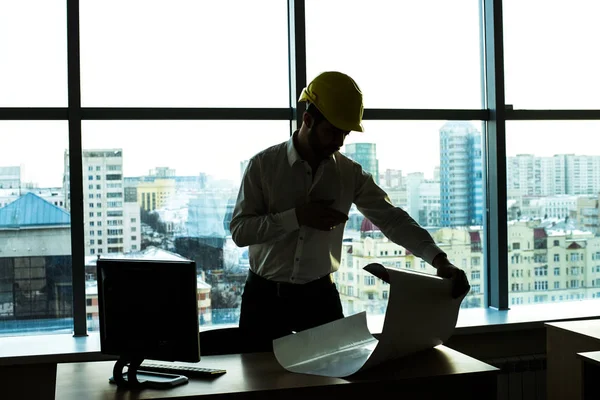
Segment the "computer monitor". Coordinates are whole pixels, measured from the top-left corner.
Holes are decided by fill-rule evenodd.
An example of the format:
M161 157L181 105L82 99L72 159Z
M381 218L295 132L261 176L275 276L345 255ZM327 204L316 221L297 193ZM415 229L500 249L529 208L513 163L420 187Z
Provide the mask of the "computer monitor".
M200 347L197 296L197 276L195 262L190 260L172 261L119 258L98 258L97 265L99 319L101 353L120 357L113 370L113 379L119 386L128 387L140 386L165 387L187 382L187 377L152 373L142 373L138 369L144 359L171 361L196 362L200 361ZM127 375L123 376L123 370L127 366Z

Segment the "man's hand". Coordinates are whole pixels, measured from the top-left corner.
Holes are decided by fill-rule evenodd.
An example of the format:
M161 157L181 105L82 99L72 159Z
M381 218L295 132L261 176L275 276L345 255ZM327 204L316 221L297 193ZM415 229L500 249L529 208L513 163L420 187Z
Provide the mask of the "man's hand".
M433 265L437 270L437 276L444 278L452 279L452 298L458 298L466 294L470 291L470 285L464 271L454 266L442 253L433 259Z
M301 226L305 226L324 231L329 231L333 229L338 225L348 220L348 215L329 207L333 202L333 200L321 200L319 201L312 201L296 208L296 213L298 224Z

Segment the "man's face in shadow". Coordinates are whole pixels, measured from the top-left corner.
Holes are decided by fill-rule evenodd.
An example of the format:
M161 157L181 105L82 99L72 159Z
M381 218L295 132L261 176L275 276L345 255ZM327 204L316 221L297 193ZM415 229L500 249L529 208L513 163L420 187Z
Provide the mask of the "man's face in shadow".
M311 149L318 159L326 159L340 149L343 145L345 139L349 133L349 131L344 131L334 126L328 121L324 119L316 122L310 115L310 125L308 138Z

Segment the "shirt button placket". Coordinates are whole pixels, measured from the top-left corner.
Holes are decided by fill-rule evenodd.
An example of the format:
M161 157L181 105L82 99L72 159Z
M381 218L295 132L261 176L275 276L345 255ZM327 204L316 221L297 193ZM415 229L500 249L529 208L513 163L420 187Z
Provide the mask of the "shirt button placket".
M301 255L302 255L304 240L305 233L305 229L301 226L297 244L294 263L293 271L290 280L293 281L295 280L295 276L298 274ZM307 200L308 200L310 189L312 182L311 175L312 175L310 166L303 161L302 164L304 166L306 173L306 184L305 188L307 195Z
M304 227L300 228L299 238L296 249L295 256L293 271L292 273L291 280L294 281L296 275L297 275L299 268L300 259L302 254L303 247Z
M310 188L312 183L311 174L311 170L310 166L309 166L305 164L306 176L306 187Z

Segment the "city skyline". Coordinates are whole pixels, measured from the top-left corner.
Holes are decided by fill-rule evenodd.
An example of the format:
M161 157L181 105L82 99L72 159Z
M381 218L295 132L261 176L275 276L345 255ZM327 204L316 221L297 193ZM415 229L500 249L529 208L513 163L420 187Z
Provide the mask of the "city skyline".
M474 164L470 166L470 160L465 166L464 171L460 170L458 162L466 156L468 159L480 157L481 149L478 141L469 144L463 140L471 141L470 136L478 140L480 133L472 123L449 121L444 124L439 132L439 140L444 149L439 155L443 169L438 166L434 167L433 175L437 175L437 179L427 179L424 172L406 172L402 170L394 169L384 170L378 167L379 156L377 150L376 143L366 143L362 142L348 143L350 150L348 156L354 155L360 157L355 160L367 164L369 172L377 171L377 178L381 177L385 181L398 183L386 186L382 185L389 193L395 205L405 208L420 224L430 227L441 226L465 226L480 225L483 212L483 201L481 189L481 182L474 182L480 178L481 165L477 168L477 160L473 160ZM546 203L540 202L522 201L520 196L535 194L526 185L535 183L525 176L517 180L522 187L518 193L510 189L518 189L514 179L529 170L513 171L516 160L527 159L531 163L544 158L531 155L526 156L520 155L515 157L508 157L507 161L508 183L508 192L507 207L511 216L517 212L532 212L534 216L538 216ZM123 170L123 180L129 179L131 183L125 186L137 185L140 177L149 177L159 172L170 177L189 178L194 176L198 177L198 182L204 182L197 189L224 190L228 192L227 201L234 201L237 188L236 181L231 181L227 184L206 176L204 172L191 176L181 174L175 169L168 165L145 166L144 172L136 176L128 176ZM585 170L582 177L577 176L569 177L571 173L579 174L579 169L574 169L574 165L580 165L579 156L563 155L554 155L553 159L568 159L573 166L568 169L561 170L560 174L563 178L561 185L565 186L565 191L548 192L549 195L562 194L579 194L566 186L579 188L586 184L587 190L580 193L586 195L595 194L589 191L597 185L585 181L587 175ZM472 209L475 213L467 220L457 216L450 217L448 211L463 212L463 208L447 203L455 201L445 195L451 193L454 186L461 189L467 179L466 188L472 179L474 191L470 191L468 195L459 195L458 199L468 198L473 204L467 206L466 210ZM581 160L586 163L584 167L593 161L596 167L600 166L600 156L593 156L591 162L589 156L582 156ZM174 184L168 191L172 192L169 196L174 201L178 194ZM89 177L90 172L84 170L84 181L88 178L97 178L94 173ZM238 168L244 165L245 159L236 168L240 179L242 171ZM389 181L384 176L389 172L396 177ZM126 165L127 158L125 153L120 165ZM559 174L555 167L549 166L553 173ZM8 204L9 197L5 195L3 204ZM574 200L569 200L571 209L575 207ZM61 196L67 196L68 184ZM4 171L11 171L15 169L5 166ZM84 150L84 154L90 151L103 150L109 149L97 149L93 150ZM547 174L542 174L541 179L549 179ZM540 182L538 177L535 184L539 186ZM28 182L23 182L22 186L28 186ZM150 182L143 179L145 186ZM457 178L452 178L453 174L457 174ZM9 178L14 178L14 171ZM464 150L468 152L461 155ZM455 157L453 151L457 152ZM479 178L474 178L477 174Z
M146 174L157 176L156 185L146 185L151 180L134 178L128 182L123 173L125 155L119 148L84 150L84 197L85 243L87 255L126 253L136 253L146 248L159 233L158 247L195 258L202 271L221 271L225 268L224 259L239 275L243 252L227 238L228 213L233 206L232 199L220 192L213 198L204 191L205 187L195 181L189 198L180 199L176 186L177 171L169 166L157 165L146 169ZM596 236L598 224L598 190L593 197L554 198L550 195L542 201L518 201L510 203L508 231L509 237L509 298L511 305L592 298L600 297L600 264L600 239ZM441 162L437 183L424 179L424 173L390 174L398 183L396 194L407 191L408 204L417 209L414 219L429 221L427 228L457 266L466 270L472 285L463 307L483 307L483 284L486 272L483 264L482 225L476 221L459 220L447 224L438 212L444 210L443 193L444 182L454 179L457 188L464 183L465 178L477 181L477 164L481 154L480 133L472 124L448 121L440 130ZM344 243L353 250L344 252L343 268L355 268L377 257L377 261L397 268L418 269L423 272L436 273L404 248L385 239L380 231L361 216L351 213L353 222L346 226ZM361 284L362 280L346 280L350 273L342 271L334 277L340 285L340 293L347 298L351 313L364 309L374 314L384 312L388 293L369 283ZM0 208L4 216L5 226L13 228L15 212L20 208L39 209L36 204L53 207L29 193L13 205ZM185 207L185 213L174 214L162 213L154 225L142 224L140 205L148 211L159 211L171 195L179 200L179 211ZM577 181L575 165L585 162L581 170L587 171L589 159L563 155L555 159L570 161L573 167L555 173L564 177L564 188L581 187L580 183L569 185L569 180ZM350 150L363 157L361 161L377 171L377 156L375 143L367 143L363 146L351 145ZM60 256L69 257L68 238L71 226L63 223ZM13 246L27 257L33 256L27 232L23 231L23 240ZM474 209L483 204L476 189L458 197L475 199ZM18 169L4 167L6 182L14 183ZM525 167L536 162L536 157L514 157L527 160ZM600 170L600 155L592 159L595 170ZM64 172L68 178L68 156L64 152ZM63 193L67 209L69 188L65 185ZM38 251L45 254L48 247L45 243ZM34 220L24 218L23 223L35 224ZM216 292L229 290L223 285ZM453 172L462 176L453 179ZM68 307L59 312L68 314ZM128 187L138 193L128 193ZM52 266L48 265L45 270L52 271Z
M124 171L127 176L144 176L150 169L160 165L168 165L182 175L195 175L203 172L220 179L239 181L239 163L265 148L286 140L289 136L289 127L286 121L229 121L225 123L210 121L97 121L85 127L83 142L84 149L95 148L122 148L125 155ZM434 169L439 163L439 130L446 123L442 121L364 121L365 133L351 132L345 143L376 143L380 172L387 169L400 170L404 173L423 172L428 179L433 176ZM62 159L64 150L68 148L67 124L56 121L32 121L25 123L17 121L0 121L0 137L6 136L5 142L10 143L2 152L2 166L22 166L23 182L36 182L41 187L60 187L62 183ZM532 154L539 157L560 154L593 155L591 147L586 145L596 132L600 132L600 123L593 121L538 121L514 121L507 124L507 157L523 154ZM563 127L560 134L552 133L550 127ZM252 134L251 128L263 127L259 134ZM470 121L481 133L481 123ZM418 134L423 127L427 127L427 134ZM211 146L201 146L203 137ZM166 134L171 140L163 140Z

